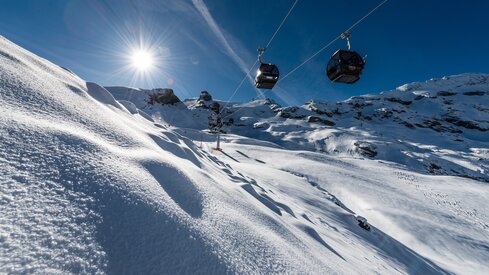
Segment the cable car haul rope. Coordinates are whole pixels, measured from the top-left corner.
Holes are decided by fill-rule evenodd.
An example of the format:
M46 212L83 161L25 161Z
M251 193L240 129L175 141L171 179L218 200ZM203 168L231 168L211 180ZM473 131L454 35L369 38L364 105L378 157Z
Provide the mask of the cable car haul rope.
M334 83L343 83L352 84L359 80L365 65L365 59L360 56L357 52L351 50L350 37L350 33L356 26L360 24L379 8L385 4L389 0L382 0L381 2L342 33L334 38L329 42L281 78L280 83L284 80L329 47L339 39L347 39L347 50L339 49L332 55L327 65L326 72L327 77ZM299 0L295 0L288 12L268 42L266 47L257 49L259 53L257 59L235 89L231 96L222 109L223 110L236 94L255 66L260 63L255 78L255 87L261 89L272 89L279 81L280 75L278 67L272 63L263 63L262 56L286 21Z
M292 74L319 54L328 48L334 43L338 40L343 38L347 38L348 43L348 47L350 47L350 41L349 43L350 34L351 30L361 23L374 12L386 3L389 0L383 0L375 7L371 10L364 16L358 20L344 32L337 36L332 40L300 64L284 76L281 80L282 81ZM331 57L333 58L336 53Z
M223 110L229 103L243 84L244 82L258 62L262 63L261 62L261 56L264 52L270 45L275 37L282 27L295 7L299 0L295 0L288 12L271 37L268 42L265 48L260 48L259 51L259 57L255 61L249 70L244 76L243 78L233 92L231 96L226 103L222 109ZM277 72L277 81L273 82L272 88L278 80L278 69L276 66ZM256 77L255 79L255 86L256 84ZM261 53L260 49L262 49Z

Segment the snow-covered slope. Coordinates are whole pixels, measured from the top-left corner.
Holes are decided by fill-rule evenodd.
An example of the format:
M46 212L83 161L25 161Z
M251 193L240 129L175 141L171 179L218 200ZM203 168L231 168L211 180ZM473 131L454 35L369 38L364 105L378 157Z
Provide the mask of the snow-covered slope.
M259 100L243 104L228 104L223 113L224 121L233 120L234 124L224 127L229 132L274 143L288 149L315 151L344 156L362 156L397 163L416 171L441 175L456 175L489 182L489 149L489 75L481 74L465 74L429 80L423 83L412 83L384 93L353 97L345 101L335 103L315 101L311 101L300 107L288 107L282 108L270 100ZM177 111L173 106L150 106L149 113L172 125L197 129L205 129L209 113L192 107L195 100L187 100L188 109L180 107ZM174 120L175 117L190 117L191 123L184 123L185 120ZM147 104L141 101L137 108L148 108ZM117 93L116 98L126 98L123 94Z
M461 273L488 273L487 199L489 191L486 183L466 178L420 174L401 165L320 152L283 149L284 144L308 150L308 145L295 139L307 126L312 131L334 131L330 128L312 127L301 119L282 118L286 111L267 101L231 106L226 115L234 114L235 122L229 130L269 138L261 140L230 134L224 137L224 151L211 151L214 138L197 130L205 124L209 110L190 101L174 105L145 107L137 100L111 93L97 84L85 82L72 73L32 54L0 37L0 273L134 273L143 274L298 273L319 274L410 273L414 274ZM371 230L367 231L358 225L359 214L371 221ZM190 128L166 127L169 122L180 123ZM275 124L284 128L283 132L267 130ZM294 111L290 113L307 112L304 108ZM258 128L268 122L268 128Z

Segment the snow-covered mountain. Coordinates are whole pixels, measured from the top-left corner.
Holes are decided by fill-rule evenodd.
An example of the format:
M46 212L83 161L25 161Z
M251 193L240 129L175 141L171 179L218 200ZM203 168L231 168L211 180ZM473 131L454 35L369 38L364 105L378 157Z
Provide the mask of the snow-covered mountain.
M118 87L108 89L81 79L68 70L53 64L0 37L0 273L86 273L217 274L226 273L389 274L488 273L489 247L487 164L487 75L466 75L405 86L384 94L359 97L338 103L311 102L301 107L283 108L268 100L228 105L224 110L224 121L228 123L222 151L211 150L215 137L203 132L216 101L203 95L198 99L177 101L167 89L148 91ZM152 105L147 103L151 94L156 94ZM366 231L365 217L371 225Z
M334 155L347 156L361 156L401 164L412 170L441 175L456 175L489 182L489 151L487 147L489 140L489 75L481 74L464 74L404 85L394 90L376 94L353 97L345 101L333 103L313 100L300 107L295 106L282 108L271 100L259 100L243 104L227 104L222 102L224 123L231 119L233 123L225 123L224 129L231 133L272 142L287 149L316 151ZM107 87L117 99L131 100L141 109L158 119L175 126L202 130L207 128L208 117L213 111L203 107L200 99L186 100L187 109L183 104L176 106L170 105L148 104L140 92L132 93L129 88L115 87Z

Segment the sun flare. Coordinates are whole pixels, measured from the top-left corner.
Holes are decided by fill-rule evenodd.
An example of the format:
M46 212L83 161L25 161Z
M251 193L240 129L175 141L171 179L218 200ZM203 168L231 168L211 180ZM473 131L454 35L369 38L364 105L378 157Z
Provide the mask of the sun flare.
M132 66L134 66L137 70L142 71L146 71L152 68L154 64L154 58L150 51L143 50L137 50L133 52L131 56L131 60Z

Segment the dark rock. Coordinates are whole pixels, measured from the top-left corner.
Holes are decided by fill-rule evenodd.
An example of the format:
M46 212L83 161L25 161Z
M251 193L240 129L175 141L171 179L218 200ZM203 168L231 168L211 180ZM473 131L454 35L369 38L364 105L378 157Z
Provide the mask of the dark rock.
M336 124L335 122L324 119L323 118L321 122L326 125L329 126L335 126Z
M474 104L474 108L478 110L479 111L489 113L489 108L487 108L479 104L475 105Z
M314 106L310 105L309 104L309 109L314 112L320 115L327 115L328 117L332 117L333 115L333 113L329 111L326 110L326 111L321 110Z
M417 123L414 125L420 128L429 128L434 130L438 132L442 132L459 133L463 133L461 130L449 127L443 126L441 122L435 119L431 120L424 120L422 124L418 123Z
M458 93L447 91L439 91L437 94L437 96L453 96L457 94Z
M320 122L322 121L322 119L318 117L314 116L308 116L307 118L307 122L311 123Z
M366 218L365 218L361 216L357 216L356 218L359 226L364 229L368 231L372 230L371 229L371 228Z
M407 127L407 128L414 129L416 128L414 125L406 121L401 121L400 124L401 124Z
M273 100L268 98L266 98L264 104L268 106L269 106L272 111L277 112L278 112L281 107L280 105Z
M469 96L482 96L486 94L486 92L480 91L474 91L472 92L467 92L463 93L464 95Z
M274 105L281 106L273 100L274 99L266 98L264 102L265 105Z
M201 101L210 101L212 100L212 96L206 91L204 90L205 91L201 91L200 95L198 100Z
M308 116L307 118L307 122L312 123L322 123L328 126L333 126L337 124L335 122L320 118L321 117L312 116Z
M157 88L159 89L154 89L150 91L148 101L147 99L148 104L149 104L153 105L158 103L163 105L170 104L175 104L181 102L179 98L175 95L172 89L167 89Z
M301 119L305 118L305 115L299 115L295 113L301 108L294 106L290 106L292 107L281 108L279 111L279 115L283 118Z
M341 111L340 112L338 108L337 108L333 110L332 113L334 115L341 115L346 113L347 112L343 113Z
M385 98L385 100L392 102L398 103L404 105L408 105L412 104L412 101L405 101L401 99L397 98Z
M393 111L391 109L385 108L383 109L376 110L374 116L382 118L388 118L392 116L393 115Z
M436 171L441 169L441 166L438 165L434 163L430 163L427 167L428 171L431 173L435 173Z
M360 153L365 156L372 158L376 156L378 154L374 145L366 144L362 144L359 142L355 142L354 145L355 146L359 149L360 149Z
M230 118L224 123L228 126L232 126L234 123L234 119L233 118Z
M359 109L365 107L374 105L372 103L358 102L348 102L347 104L351 106L355 109Z
M457 126L463 127L469 129L473 129L485 132L486 131L488 131L489 129L483 128L471 121L467 121L461 120L458 118L451 116L445 116L443 119L448 122L453 124Z

